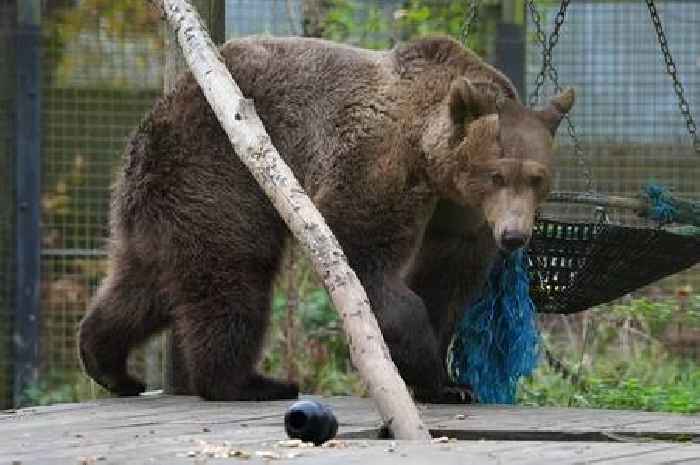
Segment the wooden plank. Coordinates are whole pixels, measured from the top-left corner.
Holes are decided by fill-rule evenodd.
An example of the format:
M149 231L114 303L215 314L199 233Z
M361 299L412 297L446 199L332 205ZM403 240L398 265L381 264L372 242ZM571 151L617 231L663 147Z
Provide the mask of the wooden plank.
M134 439L117 447L103 444L75 443L70 448L46 449L39 453L26 449L13 454L0 452L0 460L7 464L19 461L23 464L35 463L45 465L84 463L144 463L163 464L232 463L235 458L211 456L207 453L242 451L251 455L250 464L270 463L256 454L269 453L281 464L317 465L344 464L410 465L437 462L446 465L480 464L558 465L603 463L607 465L660 465L700 463L700 446L674 443L587 443L480 441L462 441L449 444L417 444L413 442L398 442L390 445L385 441L368 441L356 440L339 442L340 447L322 447L291 449L279 447L277 440L253 441L235 436L224 440L176 438L170 441L146 440ZM271 438L275 438L273 431L265 431Z
M431 428L461 439L498 439L505 438L531 440L546 439L553 440L615 440L627 438L642 438L666 440L685 440L700 439L700 416L630 411L556 408L537 408L483 405L462 407L433 405L427 406L423 414ZM464 414L464 420L454 419L459 414Z
M256 451L271 451L280 456L279 463L312 464L398 464L407 465L439 460L441 464L575 464L600 463L620 465L700 463L700 444L655 441L647 442L590 442L583 433L605 432L611 436L601 436L601 440L610 441L634 437L636 433L672 433L674 438L693 438L700 443L700 417L639 412L482 406L421 406L422 416L436 433L451 432L471 438L497 437L501 440L455 441L445 444L425 445L399 442L392 453L387 451L392 441L356 439L341 440L342 448L283 449L277 443L286 438L283 426L283 414L290 402L205 402L193 397L144 396L137 398L108 399L91 402L0 412L0 464L19 460L23 464L77 464L81 457L94 459L96 463L151 463L156 464L231 463L231 458L206 457L206 451L244 450L254 455ZM379 425L379 418L369 399L347 398L320 399L332 406L339 420L341 435L370 437ZM290 453L302 453L300 457L284 459ZM252 457L249 463L263 463L263 459ZM466 415L464 420L454 419L458 415Z
M630 411L492 406L425 405L420 407L426 422L436 431L452 431L532 434L534 439L537 433L571 433L573 437L591 431L604 432L614 435L630 435L639 436L647 433L676 435L681 438L697 438L700 433L700 416ZM21 417L27 423L31 418L39 416L50 425L50 418L78 416L83 417L88 415L95 421L133 421L135 425L144 417L150 418L159 423L217 424L244 423L251 425L275 425L290 402L283 401L262 403L246 402L205 402L195 397L173 396L144 396L137 398L109 399L78 404L63 404L47 407L34 407L0 414L0 429L8 418ZM353 428L340 433L362 432L380 426L380 420L369 399L346 397L321 399L332 407L341 423ZM459 415L464 415L464 419L455 419Z

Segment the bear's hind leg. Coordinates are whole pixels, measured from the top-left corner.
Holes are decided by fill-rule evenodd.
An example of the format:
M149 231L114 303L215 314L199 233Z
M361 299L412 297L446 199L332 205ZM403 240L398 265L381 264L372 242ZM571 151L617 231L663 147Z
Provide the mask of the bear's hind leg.
M121 396L137 395L145 390L145 385L127 373L127 358L131 349L145 341L146 338L164 328L168 322L166 311L157 300L157 294L153 289L143 286L148 277L132 272L113 272L104 282L91 302L89 311L80 323L79 332L79 354L84 369L91 378L110 391Z
M264 377L255 371L261 353L270 313L270 288L275 271L264 271L267 267L256 264L241 267L238 262L240 272L232 273L229 269L227 282L196 303L180 305L176 308L174 324L177 338L181 343L192 388L195 393L208 400L268 400L297 398L298 386Z

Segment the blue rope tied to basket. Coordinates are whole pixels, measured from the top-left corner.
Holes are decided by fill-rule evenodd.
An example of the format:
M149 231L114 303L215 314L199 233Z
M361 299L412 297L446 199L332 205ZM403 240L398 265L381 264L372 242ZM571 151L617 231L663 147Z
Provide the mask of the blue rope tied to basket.
M530 280L527 268L527 256L525 250L519 250L498 260L490 272L483 294L467 307L455 333L449 365L453 377L457 382L471 387L479 402L512 404L515 400L518 382L521 377L530 375L535 369L539 356L538 342L539 338L534 305L529 293Z
M653 183L649 183L644 187L644 192L650 201L651 205L647 213L647 217L661 224L666 224L676 222L677 220L678 211L673 202L673 198L667 188L662 185Z

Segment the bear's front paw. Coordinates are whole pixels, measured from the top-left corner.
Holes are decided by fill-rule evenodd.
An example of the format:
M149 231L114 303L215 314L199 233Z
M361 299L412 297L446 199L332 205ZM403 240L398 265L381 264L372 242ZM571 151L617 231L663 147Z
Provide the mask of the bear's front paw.
M115 380L111 380L107 389L116 395L124 397L129 396L137 396L145 391L146 387L144 383L130 376L125 376Z
M249 384L240 388L235 396L235 400L263 401L278 400L294 399L298 398L299 389L297 384L284 382L259 376L251 380Z
M277 387L273 389L269 392L271 399L297 399L299 394L299 388L297 384L293 383L280 383Z

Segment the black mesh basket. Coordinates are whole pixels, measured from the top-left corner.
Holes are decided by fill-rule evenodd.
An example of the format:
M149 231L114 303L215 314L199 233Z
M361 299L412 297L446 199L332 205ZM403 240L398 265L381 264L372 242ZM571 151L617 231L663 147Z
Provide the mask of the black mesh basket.
M529 263L531 278L531 295L539 312L567 314L578 312L615 299L664 277L687 269L700 261L700 236L673 233L662 229L640 228L600 223L567 223L546 219L539 219L535 226L529 252Z

